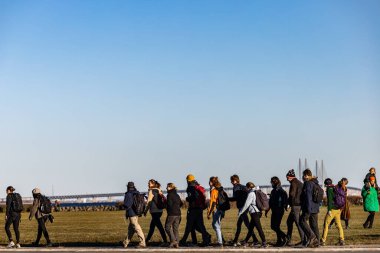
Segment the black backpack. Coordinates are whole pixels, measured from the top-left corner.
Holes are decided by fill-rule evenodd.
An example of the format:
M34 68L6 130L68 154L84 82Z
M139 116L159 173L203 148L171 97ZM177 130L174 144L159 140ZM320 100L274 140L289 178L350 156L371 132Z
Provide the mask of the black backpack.
M52 206L51 202L49 198L43 195L41 195L40 200L40 206L39 208L42 214L51 214L52 212Z
M142 194L138 192L138 193L133 194L133 198L132 209L136 214L138 216L142 216L144 213L146 207L145 200L145 194Z
M218 189L218 205L217 209L223 211L231 210L229 209L231 208L229 198L226 192L225 192L222 187L221 189Z
M21 195L18 193L13 193L12 195L11 210L15 212L20 213L23 211L23 204Z
M318 203L318 204L322 202L323 201L324 191L320 185L316 183L312 182L314 183L313 190L313 194L312 199L314 203Z
M154 201L158 209L166 209L167 205L167 200L165 196L161 193L159 193L161 192L157 193L157 197L153 199L155 200Z

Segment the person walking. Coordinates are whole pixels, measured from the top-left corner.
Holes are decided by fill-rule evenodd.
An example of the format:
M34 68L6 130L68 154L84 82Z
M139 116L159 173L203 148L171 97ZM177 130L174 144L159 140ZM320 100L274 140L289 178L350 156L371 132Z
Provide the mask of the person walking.
M124 206L126 210L126 218L129 222L128 227L128 232L127 236L123 242L124 248L127 248L134 234L136 233L139 239L139 243L138 248L146 248L145 238L144 234L138 221L139 214L137 212L139 208L143 213L144 209L144 197L136 190L134 182L128 182L127 187L127 191L124 198ZM135 207L134 203L142 207ZM136 197L141 196L141 199Z
M220 197L219 194L223 194L223 188L220 183L218 177L211 177L209 181L209 185L211 189L210 192L210 198L209 205L207 211L207 218L210 219L212 215L212 226L216 233L217 241L219 247L223 247L223 238L221 228L221 222L225 215L225 211L220 209L219 207L220 205L219 201Z
M343 178L339 181L338 185L344 190L345 194L345 205L342 210L341 215L341 221L342 219L345 223L345 229L350 229L349 223L350 217L351 219L350 207L347 195L347 184L349 183L347 178Z
M341 246L345 246L344 239L344 234L343 229L341 223L341 210L345 205L346 195L343 189L339 185L335 186L330 178L327 178L324 182L326 190L327 200L327 213L325 217L323 232L321 240L321 245L325 247L327 238L330 223L334 218L339 232L339 241L337 245Z
M161 187L160 183L153 179L148 181L148 188L149 188L147 204L146 209L144 213L145 217L148 210L150 213L152 218L150 224L150 228L148 234L146 238L146 244L148 244L154 233L155 228L157 227L163 240L163 244L161 246L167 245L167 239L164 228L162 224L161 219L163 212L164 207L165 209L165 202L163 194L160 188Z
M288 241L286 234L280 229L282 219L284 215L285 211L287 211L287 204L288 196L285 190L281 187L281 182L278 177L272 177L270 182L273 188L270 195L269 205L269 209L265 211L265 215L267 218L267 215L270 210L272 211L271 220L271 229L276 232L277 237L277 241L274 247L282 247L286 245Z
M46 196L42 195L40 189L36 188L32 190L33 198L34 198L32 207L30 211L29 218L30 221L35 217L38 223L38 231L36 240L33 244L33 246L39 246L40 238L41 240L42 234L43 234L46 240L46 247L52 247L53 245L50 239L48 231L46 227L46 223L48 220L52 221L51 212L51 205L50 201Z
M21 213L23 209L22 199L20 195L21 194L15 193L14 187L10 186L8 186L6 190L7 197L6 198L6 208L5 225L5 229L9 242L7 248L14 248L14 247L18 249L21 248L20 241L20 237L19 226L21 219ZM15 233L16 239L16 243L14 242L11 231L10 232L10 227L13 223L13 228Z
M318 215L321 202L323 198L323 190L319 185L317 178L313 177L311 170L307 169L303 171L303 178L304 182L301 197L301 207L302 211L301 220L300 224L305 234L305 240L303 243L303 247L318 247L319 245Z
M290 184L288 203L291 209L287 221L287 238L288 242L287 245L290 245L292 239L293 229L293 224L295 224L298 230L301 240L300 242L295 244L295 246L300 246L305 239L305 235L301 227L300 223L301 205L301 196L303 185L301 181L296 178L294 170L289 170L286 176L287 180Z
M380 211L379 210L378 191L377 192L376 185L376 179L374 176L370 176L369 179L369 189L367 185L364 185L362 192L364 211L369 212L369 215L366 220L363 226L366 229L372 229L374 221L375 213Z
M179 246L179 227L181 220L181 208L183 204L181 199L177 192L177 190L176 186L172 183L168 183L167 186L167 216L165 224L165 228L166 232L168 235L170 240L170 244L169 247L172 248L178 248Z
M208 246L211 240L209 235L205 227L204 223L203 214L203 210L207 208L206 204L206 200L205 189L198 183L193 175L189 174L186 179L188 186L186 191L187 195L186 201L188 202L188 206L186 226L184 234L180 242L181 245L187 246L186 242L188 237L190 233L196 229L201 232L203 241L201 246Z
M240 180L239 176L235 174L235 175L231 176L230 179L231 183L233 186L233 197L228 199L231 202L236 202L236 206L238 210L242 208L244 205L246 201L248 194L246 186L240 184ZM238 217L236 225L236 230L234 238L231 244L235 247L240 246L239 237L241 232L241 228L243 223L247 228L248 230L249 226L248 209L247 211L243 213ZM252 234L253 242L254 244L258 244L258 240L253 230Z
M340 187L344 190L345 194L345 205L342 210L341 213L341 221L344 221L345 223L345 229L350 229L349 222L351 216L350 209L350 205L347 196L347 189L348 179L346 178L342 178L338 183L339 187ZM330 224L329 229L331 229L335 222L335 219L333 219Z
M257 228L259 236L260 236L262 243L261 247L263 248L267 248L267 244L264 232L263 231L260 219L262 215L262 213L257 206L256 195L256 191L260 189L251 182L248 182L246 185L248 192L247 200L246 201L244 205L239 211L238 216L240 217L247 209L250 214L251 218L251 219L247 235L245 239L242 243L243 246L248 246L248 240L251 238L254 228ZM253 245L254 247L258 247L260 245L254 244Z

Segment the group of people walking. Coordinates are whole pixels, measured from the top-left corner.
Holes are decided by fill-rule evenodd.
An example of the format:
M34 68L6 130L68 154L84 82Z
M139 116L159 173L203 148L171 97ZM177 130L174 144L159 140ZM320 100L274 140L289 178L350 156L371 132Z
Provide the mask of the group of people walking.
M167 185L167 198L163 193L158 182L152 179L148 184L149 190L147 204L145 205L143 197L136 189L133 182L129 182L125 198L126 217L129 221L128 235L124 242L124 247L128 247L134 232L138 235L140 241L138 247L145 247L150 241L157 226L163 241L162 246L175 247L197 245L196 231L202 235L202 242L199 246L208 246L211 242L211 236L207 231L204 224L203 213L206 209L206 217L210 220L216 235L217 246L222 247L226 245L248 247L252 237L252 247L269 247L261 223L262 214L266 216L271 212L271 228L276 234L277 240L273 245L279 247L289 246L302 247L316 247L325 245L329 230L334 223L339 231L339 239L336 245L345 246L344 233L341 221L345 221L345 228L349 229L350 212L347 197L347 178L342 178L335 186L329 177L323 182L327 193L325 193L317 178L313 176L311 170L307 169L303 171L302 183L296 176L294 170L290 170L285 176L290 185L289 194L282 188L280 179L276 177L271 177L272 190L269 197L264 193L252 182L242 185L238 175L233 175L230 179L233 186L233 197L228 197L217 176L209 179L210 193L209 201L206 203L206 191L191 174L186 177L187 183L187 210L185 232L180 240L178 229L181 219L181 208L183 204L173 182ZM367 221L362 225L366 228L372 228L375 213L379 211L378 189L374 168L370 168L370 172L366 177L362 191L364 210L370 212ZM230 208L230 202L236 202L238 213L235 236L231 242L226 242L222 232L222 225L225 214ZM152 218L148 234L146 240L138 221L138 216L145 215L150 211ZM324 197L326 195L327 207L322 234L319 233L318 218ZM282 231L281 226L282 220L286 211L290 211L287 221L287 231ZM243 240L238 241L243 223L247 227L248 232ZM301 240L295 243L292 241L294 224ZM164 209L168 209L165 225L161 223L161 217ZM192 242L187 242L190 234ZM254 231L257 231L260 241Z
M231 176L230 180L233 187L233 193L231 197L227 195L218 177L211 177L209 181L210 193L209 201L206 201L206 191L190 173L187 177L186 202L187 207L186 226L182 238L179 237L179 226L181 222L181 209L184 204L181 199L174 184L170 183L166 186L167 196L163 194L160 183L153 179L148 181L148 197L138 191L133 182L128 182L124 202L128 223L128 234L123 242L124 247L128 247L134 234L139 238L139 247L144 248L151 240L156 227L159 231L163 242L161 246L175 247L197 245L197 232L202 235L202 242L199 246L209 246L211 242L211 236L206 229L203 214L206 209L206 217L210 220L216 235L217 246L221 248L225 245L236 246L269 247L261 223L262 214L266 216L271 212L271 228L276 234L277 240L273 245L277 247L291 246L300 247L316 247L326 245L329 229L335 224L339 232L339 239L337 245L345 245L343 228L341 221L345 221L345 228L349 229L350 212L347 197L347 178L342 178L335 186L329 177L324 181L325 191L320 185L317 178L313 176L311 170L307 169L303 172L302 183L296 176L294 170L289 170L285 177L290 184L289 195L282 187L280 179L276 177L271 177L272 190L269 197L264 193L251 181L242 186L238 175ZM5 230L9 240L8 248L21 248L19 227L23 205L21 195L16 193L14 187L10 186L6 188L6 215ZM41 194L40 189L36 188L32 191L34 201L29 214L29 220L36 219L38 226L37 237L33 245L37 247L43 234L49 248L52 244L45 224L49 221L53 224L52 205L49 198ZM374 221L375 213L379 211L379 194L380 190L377 183L375 168L371 168L365 178L362 193L364 210L370 214L363 225L364 229L372 229ZM222 225L225 214L231 207L231 202L236 202L238 213L236 224L236 232L233 240L227 243L222 232ZM327 208L321 237L318 225L318 217L325 195ZM146 216L149 211L151 218L149 230L146 238L138 221L139 217ZM281 226L282 220L286 211L290 211L286 222L288 231L282 231ZM300 238L299 242L293 243L293 230L295 224ZM239 241L243 223L249 230L243 240ZM164 210L168 211L164 226L161 221ZM13 224L16 240L13 239L10 229ZM190 234L192 243L187 241ZM257 231L260 241L254 231Z
M21 248L20 240L20 236L19 225L21 221L21 216L24 209L22 198L20 194L15 192L15 188L12 186L7 186L6 191L7 196L6 199L5 229L9 242L7 248ZM52 214L52 206L49 198L41 194L40 189L36 188L32 190L33 198L33 203L30 209L29 218L30 222L34 217L37 221L38 226L37 239L31 244L34 246L39 246L40 240L43 234L46 240L46 246L49 247L53 246L50 240L48 230L47 232L46 223L49 221L53 223L54 218ZM12 224L14 231L16 237L14 241L10 228Z

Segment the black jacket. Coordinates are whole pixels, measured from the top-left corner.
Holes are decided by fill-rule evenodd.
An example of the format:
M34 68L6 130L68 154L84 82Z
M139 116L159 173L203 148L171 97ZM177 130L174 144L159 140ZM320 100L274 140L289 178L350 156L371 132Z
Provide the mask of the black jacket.
M272 210L282 210L286 208L287 208L287 204L288 196L286 192L281 186L276 186L278 187L273 188L271 192L269 201L269 205Z
M288 203L291 207L296 206L301 206L301 196L303 187L303 183L299 180L296 178L294 178L290 183L290 187L289 194Z
M18 213L16 212L14 212L12 203L13 201L13 193L11 193L7 195L6 200L6 216L8 217L12 217L18 215Z
M170 190L172 191L168 191L167 198L167 215L170 216L181 216L181 208L183 204L181 199L176 190Z
M248 194L246 187L240 184L238 184L233 187L233 197L228 199L231 201L236 201L236 205L240 210L240 208L244 207Z

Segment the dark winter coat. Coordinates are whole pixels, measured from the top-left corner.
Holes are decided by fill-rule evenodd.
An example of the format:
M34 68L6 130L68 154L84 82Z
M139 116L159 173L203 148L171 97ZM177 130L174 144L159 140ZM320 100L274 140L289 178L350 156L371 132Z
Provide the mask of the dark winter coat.
M287 203L288 197L287 192L280 186L276 186L278 187L273 188L271 192L269 201L269 205L272 210L282 210L287 208Z
M172 191L168 191L167 198L167 215L170 216L181 216L181 208L183 204L181 199L176 190L170 190Z
M128 190L125 194L124 202L124 206L126 210L126 218L133 217L137 216L132 207L133 205L133 197L135 194L139 194L139 192L134 188L130 188L132 189L128 189Z
M303 187L303 183L299 180L296 178L295 178L290 182L290 186L288 202L289 206L293 207L294 206L301 206L301 196Z
M238 209L242 208L244 205L247 199L248 193L246 187L240 184L238 184L233 186L233 197L228 199L231 201L236 201L236 205Z
M319 184L318 180L315 178L310 179L312 180L306 181L304 182L301 197L301 205L302 211L310 214L314 214L319 213L320 203L317 203L313 201L313 197L314 187Z
M9 217L13 217L18 215L20 213L18 213L13 210L13 206L12 204L14 197L14 193L9 193L8 195L7 193L6 202L6 216Z

